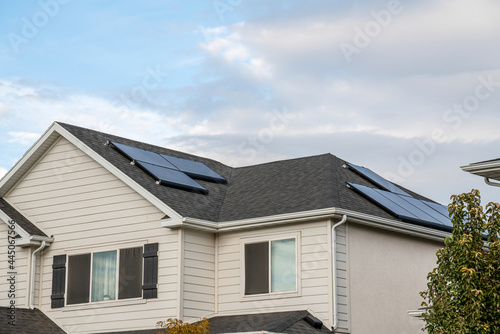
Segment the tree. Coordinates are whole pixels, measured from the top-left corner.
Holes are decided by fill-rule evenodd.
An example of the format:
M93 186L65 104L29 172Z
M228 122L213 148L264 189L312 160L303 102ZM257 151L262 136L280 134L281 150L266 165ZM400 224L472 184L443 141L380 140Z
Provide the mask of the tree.
M471 192L452 196L452 203L447 207L453 224L453 231L451 237L445 239L444 248L437 250L437 267L427 275L428 282L426 290L420 293L424 300L422 305L428 308L424 314L425 328L429 334L451 333L449 334L500 333L500 243L499 239L500 225L500 204L491 202L487 205L485 212L481 206L479 190L472 190Z
M205 334L209 333L209 323L208 319L204 318L202 320L192 324L187 323L182 321L183 320L169 318L167 321L159 321L155 324L160 328L163 329L155 334Z

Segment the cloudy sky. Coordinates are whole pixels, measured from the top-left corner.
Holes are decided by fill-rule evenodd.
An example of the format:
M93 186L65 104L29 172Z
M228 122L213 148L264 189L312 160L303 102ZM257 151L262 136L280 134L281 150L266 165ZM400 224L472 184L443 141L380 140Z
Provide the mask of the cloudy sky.
M351 2L335 0L295 1L232 0L162 1L30 0L16 1L0 0L0 176L4 175L53 121L61 121L217 159L229 165L238 166L325 153L329 152L352 163L363 165L413 190L445 204L451 195L475 188L481 191L484 201L499 201L500 189L486 186L481 179L461 171L459 165L500 157L500 112L500 2L493 0L437 0L363 1Z

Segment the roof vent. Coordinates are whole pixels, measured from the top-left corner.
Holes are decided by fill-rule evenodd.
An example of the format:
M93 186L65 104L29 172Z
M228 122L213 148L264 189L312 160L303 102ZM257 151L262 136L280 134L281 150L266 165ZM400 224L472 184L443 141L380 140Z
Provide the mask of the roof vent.
M303 318L310 326L311 326L317 329L321 329L323 324L321 320L318 319L311 315L308 315Z

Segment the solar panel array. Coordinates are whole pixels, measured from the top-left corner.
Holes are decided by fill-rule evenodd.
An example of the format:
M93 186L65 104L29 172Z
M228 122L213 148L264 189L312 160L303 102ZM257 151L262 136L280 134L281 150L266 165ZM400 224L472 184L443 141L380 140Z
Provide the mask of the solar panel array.
M204 164L200 162L179 158L145 150L114 142L110 142L115 148L130 159L137 165L156 178L159 183L165 185L185 190L199 192L204 194L208 194L208 190L192 179L201 180L218 183L228 183L225 179Z
M447 207L440 204L416 198L401 189L367 168L349 164L348 166L364 177L373 182L385 190L375 188L348 182L348 186L374 202L404 221L416 223L423 225L430 225L440 227L446 230L451 230L452 224L448 214Z

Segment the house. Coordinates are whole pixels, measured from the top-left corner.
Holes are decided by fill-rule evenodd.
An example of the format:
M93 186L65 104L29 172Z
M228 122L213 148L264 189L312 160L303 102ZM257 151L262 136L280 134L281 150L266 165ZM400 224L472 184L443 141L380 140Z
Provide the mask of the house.
M0 332L11 330L11 322L43 315L43 322L32 333L41 333L54 324L67 333L153 333L157 321L173 317L192 322L204 317L210 318L212 333L319 333L333 330L337 333L420 333L423 322L408 316L407 311L422 303L418 292L425 289L427 273L435 266L435 252L452 231L445 207L384 179L369 169L349 163L329 154L234 168L212 160L67 124L55 122L0 182L0 256L4 259L0 287L0 310L6 314Z

